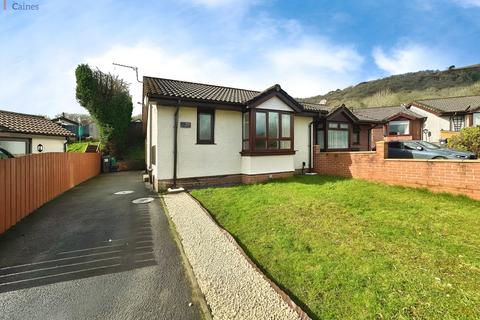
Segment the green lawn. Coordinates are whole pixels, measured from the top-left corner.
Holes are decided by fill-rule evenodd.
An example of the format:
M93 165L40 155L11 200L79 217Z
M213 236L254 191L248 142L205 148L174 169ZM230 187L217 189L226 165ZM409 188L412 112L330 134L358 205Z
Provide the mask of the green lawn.
M89 144L96 145L100 144L98 143L100 142L78 142L74 143L71 143L67 145L67 152L81 152L81 153L85 152Z
M480 202L462 197L431 193L423 190L389 186L358 180L314 176L288 179L263 184L195 190L191 193L211 212L215 219L231 233L259 266L315 319L480 319Z

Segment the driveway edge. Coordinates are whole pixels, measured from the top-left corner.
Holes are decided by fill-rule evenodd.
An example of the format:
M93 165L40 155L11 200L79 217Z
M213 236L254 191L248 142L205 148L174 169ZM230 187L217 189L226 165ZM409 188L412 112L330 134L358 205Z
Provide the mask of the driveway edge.
M169 224L169 228L173 239L176 245L179 250L187 277L188 278L192 288L192 299L197 302L200 308L201 313L204 320L213 320L210 309L207 303L204 295L200 288L194 273L191 265L184 251L181 241L180 237L170 216L168 213L168 209L164 201L163 197L160 196L159 199L162 207L167 218Z
M292 310L296 312L301 320L311 320L307 313L302 310L300 306L299 306L291 299L289 295L284 292L277 284L261 271L261 270L251 259L245 252L241 246L237 242L233 236L216 221L208 210L195 198L188 192L184 192L191 198L196 202L206 215L221 231L226 237L236 248L257 273L261 275L263 279L265 279L271 287L282 299Z

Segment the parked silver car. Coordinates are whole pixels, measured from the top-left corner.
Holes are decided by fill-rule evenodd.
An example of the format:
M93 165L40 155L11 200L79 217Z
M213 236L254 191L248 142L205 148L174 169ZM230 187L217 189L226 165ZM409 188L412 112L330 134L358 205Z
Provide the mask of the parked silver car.
M388 157L396 159L453 159L458 160L473 159L477 159L477 156L473 152L459 151L440 147L440 146L425 141L417 140L410 141L392 141L388 143Z

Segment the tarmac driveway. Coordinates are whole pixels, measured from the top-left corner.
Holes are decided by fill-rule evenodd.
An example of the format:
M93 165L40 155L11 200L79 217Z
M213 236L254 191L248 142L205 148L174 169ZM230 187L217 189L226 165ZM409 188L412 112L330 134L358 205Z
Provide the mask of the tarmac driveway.
M158 199L148 204L132 204L133 199L144 197L158 197L146 189L139 172L122 172L100 176L78 186L50 202L25 219L0 238L0 318L5 319L200 319L201 315L198 303L194 301L191 286L186 274L179 251L172 237L167 218L163 212ZM131 194L117 195L113 193L126 190L135 191Z

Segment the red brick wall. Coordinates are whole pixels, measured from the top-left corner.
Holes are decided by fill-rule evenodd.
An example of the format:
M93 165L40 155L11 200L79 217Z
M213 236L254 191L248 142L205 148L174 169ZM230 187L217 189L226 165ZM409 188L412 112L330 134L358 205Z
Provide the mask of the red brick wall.
M380 124L381 125L378 125L371 130L371 147L373 148L378 141L383 141L384 137L384 126Z
M314 171L321 174L357 178L396 185L425 188L435 192L448 192L456 194L463 194L472 198L480 200L480 160L422 160L400 159L386 159L387 152L385 143L382 141L377 143L377 152L320 152L318 146L315 146L314 155Z

